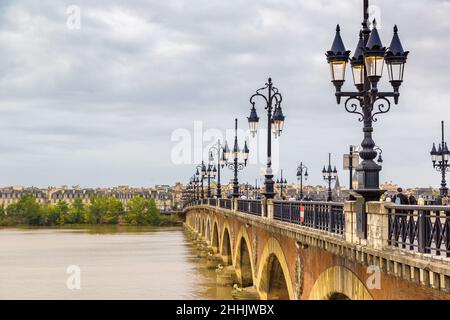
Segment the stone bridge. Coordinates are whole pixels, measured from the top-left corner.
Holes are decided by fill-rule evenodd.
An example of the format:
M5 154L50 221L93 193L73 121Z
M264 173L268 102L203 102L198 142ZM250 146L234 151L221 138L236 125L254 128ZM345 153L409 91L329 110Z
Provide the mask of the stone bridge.
M199 250L199 255L206 258L207 267L216 268L218 285L234 285L244 298L277 299L450 299L450 276L449 225L450 207L403 207L381 202L369 202L365 204L367 215L367 233L365 237L357 233L356 202L348 202L344 204L307 202L239 200L224 199L196 200L185 208L186 219L185 228Z

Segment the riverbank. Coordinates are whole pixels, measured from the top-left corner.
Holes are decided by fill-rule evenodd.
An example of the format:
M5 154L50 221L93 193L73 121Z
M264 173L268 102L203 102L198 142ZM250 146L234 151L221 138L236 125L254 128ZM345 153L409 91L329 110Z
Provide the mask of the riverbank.
M173 226L145 226L123 225L109 225L87 224L75 224L71 225L51 226L33 226L27 225L5 226L0 226L0 231L14 230L35 231L41 230L72 231L85 231L88 233L102 233L106 234L111 233L136 233L155 232L168 231L183 230L183 224L180 220L180 222Z

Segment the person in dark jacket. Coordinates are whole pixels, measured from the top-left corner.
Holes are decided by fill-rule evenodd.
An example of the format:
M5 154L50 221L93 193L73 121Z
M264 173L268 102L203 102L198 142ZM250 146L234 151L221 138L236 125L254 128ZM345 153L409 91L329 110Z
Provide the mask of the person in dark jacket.
M398 188L397 190L397 194L395 195L394 195L393 199L392 199L395 204L407 205L409 204L409 200L408 198L403 192L402 188Z
M409 204L412 205L416 205L418 204L417 200L412 192L409 194L408 201L409 199Z

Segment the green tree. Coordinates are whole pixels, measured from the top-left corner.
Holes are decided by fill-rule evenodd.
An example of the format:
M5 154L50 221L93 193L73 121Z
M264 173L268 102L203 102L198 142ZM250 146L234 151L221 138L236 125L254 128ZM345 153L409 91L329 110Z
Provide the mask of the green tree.
M118 223L119 219L119 215L122 214L123 208L121 202L112 196L106 196L102 195L100 196L95 196L91 198L91 204L89 207L89 212L90 216L89 219L95 223L102 224L114 224Z
M7 214L7 211L3 203L0 207L0 226L7 226L15 224L14 216L13 218L12 216Z
M148 208L148 204L146 200L140 196L134 197L128 201L126 207L126 211L124 215L124 219L126 223L134 225L148 225L150 222Z
M66 218L67 223L76 224L80 224L84 222L87 212L87 211L82 199L80 197L76 197L73 202L69 210L69 213L67 219Z
M20 224L22 223L30 225L46 225L46 218L44 212L34 196L30 195L25 195L15 204L11 204L7 209L8 215L10 214L13 216L16 223Z
M154 199L149 199L148 202L148 207L149 223L154 226L159 226L161 221L161 217L160 212L156 205L156 203Z
M65 201L58 201L58 202L54 208L54 210L56 218L55 224L62 225L64 224L66 219L68 219L69 211L69 206L67 202Z

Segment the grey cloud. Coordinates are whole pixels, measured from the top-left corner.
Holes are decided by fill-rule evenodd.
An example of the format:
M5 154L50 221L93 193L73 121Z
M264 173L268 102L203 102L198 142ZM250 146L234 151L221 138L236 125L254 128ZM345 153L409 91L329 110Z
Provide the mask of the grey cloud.
M245 128L249 109L248 97L271 76L283 94L287 129L281 139L281 166L293 182L297 161L309 164L312 183L321 184L320 171L330 151L334 160L341 168L341 154L352 144L362 140L361 124L336 104L324 54L331 44L336 23L340 23L346 48L354 50L361 18L361 1L306 0L222 1L215 0L123 1L91 1L19 0L0 3L0 103L1 165L10 168L2 177L2 184L44 185L63 183L93 186L123 184L146 185L186 180L192 169L190 165L174 166L170 162L171 134L177 128L193 129L193 120L204 120L204 129L215 128L224 130L232 127L234 117L240 117L240 127ZM407 185L437 185L438 178L430 167L428 149L431 142L439 137L439 121L448 120L448 74L450 70L449 1L395 0L370 1L381 8L382 22L381 36L384 43L389 44L393 24L398 24L404 47L411 51L400 103L375 124L375 141L384 149L385 167L381 178ZM82 30L72 31L66 28L66 7L73 4L81 6ZM253 182L262 164L247 168L241 180ZM346 183L345 173L340 170L341 182ZM382 87L389 88L386 80ZM259 105L260 117L264 112Z

